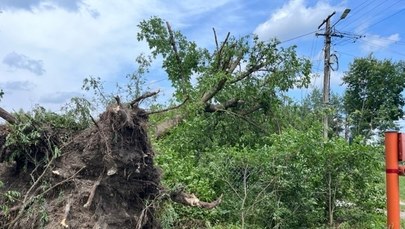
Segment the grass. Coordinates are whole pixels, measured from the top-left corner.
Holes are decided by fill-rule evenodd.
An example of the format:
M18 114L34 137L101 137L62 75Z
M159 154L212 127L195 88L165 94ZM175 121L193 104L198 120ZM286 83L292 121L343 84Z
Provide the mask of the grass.
M400 176L399 179L400 196L400 198L404 203L405 201L405 176Z

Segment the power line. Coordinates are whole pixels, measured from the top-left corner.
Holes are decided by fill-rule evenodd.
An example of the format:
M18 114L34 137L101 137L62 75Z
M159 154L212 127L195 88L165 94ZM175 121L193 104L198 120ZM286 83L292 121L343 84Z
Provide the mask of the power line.
M376 13L369 16L370 19L374 19L378 17L380 15L382 15L387 11L397 4L401 2L403 2L403 0L399 0L386 7L379 11L376 11ZM365 20L365 19L361 21L357 21L361 23L355 23L351 24L351 26L349 30L352 30L357 27L364 28L359 32L363 32L370 27L367 23L369 23L370 20ZM376 8L375 6L373 9Z
M400 10L395 13L388 16L374 23L369 26L368 25L368 29L388 19L404 11L405 11L405 8L404 8Z
M387 2L384 0L382 1L367 11L363 13L356 17L352 18L351 19L351 23L340 27L343 29L348 28L346 27L351 26L350 28L353 28L358 26L359 25L355 26L352 25L360 21L361 21L361 23L359 24L362 24L362 22L361 20L368 14L370 14L372 11ZM370 4L367 6L371 6ZM363 8L365 9L368 7ZM347 29L349 30L351 29Z
M372 42L371 41L363 40L363 42L365 42L369 44L374 47L381 48L385 49L391 52L401 56L405 56L405 54L397 51L395 50L390 49L385 46L380 45Z
M280 42L280 44L283 43L298 39L312 34L314 34L319 30L316 30L314 31L300 35L286 40Z

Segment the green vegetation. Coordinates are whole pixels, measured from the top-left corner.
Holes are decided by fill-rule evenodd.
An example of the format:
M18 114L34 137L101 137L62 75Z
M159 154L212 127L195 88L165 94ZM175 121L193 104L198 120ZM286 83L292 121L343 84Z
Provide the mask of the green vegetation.
M168 189L185 190L196 195L200 200L208 202L222 196L222 203L214 209L206 210L168 202L162 203L157 213L163 228L214 228L219 229L250 228L385 228L384 203L384 180L380 177L384 169L383 145L366 143L371 134L364 134L378 128L382 131L393 125L393 121L403 114L402 107L404 103L401 93L405 85L402 63L393 63L387 60L381 61L371 57L355 59L344 79L348 87L344 99L334 94L328 107L322 106L320 90L316 89L305 99L299 103L286 96L288 90L298 87L305 87L309 84L311 67L308 60L298 57L294 46L285 48L275 39L265 43L254 36L234 37L228 34L222 42L216 42L214 50L199 47L159 17L140 22L138 39L147 42L151 50L150 56L143 54L138 57L139 71L127 76L128 84L117 88L123 101L116 99L117 103L130 101L141 94L144 75L153 61L162 61L162 67L166 72L175 90L172 106L182 105L164 112L158 112L162 105L155 105L148 107L156 113L149 116L152 143L156 152L156 162L163 171L162 183ZM30 159L34 145L42 144L50 155L43 157L46 161L26 161L26 166L44 164L61 153L54 145L52 136L43 136L45 127L62 131L54 134L66 134L66 139L75 131L81 130L92 124L91 111L97 105L82 98L73 98L63 114L55 114L36 107L33 112L16 114L20 122L11 126L11 134L7 137L6 144L11 150L8 159L13 160L19 157ZM84 81L83 90L94 90L97 102L106 106L114 101L113 94L105 92L100 78L90 77ZM323 139L322 118L327 113L331 120L330 139ZM20 198L19 193L4 193L2 209L11 201ZM49 221L47 213L41 207L37 213L43 226ZM349 142L346 138L349 126L353 126L354 140ZM401 198L405 199L405 181L401 180ZM45 200L37 198L35 204L39 207Z
M343 80L347 87L344 98L345 109L348 115L348 120L350 124L354 126L353 131L354 136L362 135L368 137L371 135L373 130L377 128L383 130L394 127L393 121L405 115L402 109L405 103L402 93L405 87L405 61L393 62L389 60L377 60L371 55L365 58L358 58L354 60Z

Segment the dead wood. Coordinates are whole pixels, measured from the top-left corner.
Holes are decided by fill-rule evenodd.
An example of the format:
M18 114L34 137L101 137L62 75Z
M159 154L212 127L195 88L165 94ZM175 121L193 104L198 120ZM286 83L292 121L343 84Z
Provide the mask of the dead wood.
M222 200L222 195L216 200L212 202L205 202L200 200L193 194L189 194L182 191L177 190L170 193L170 199L173 201L187 206L198 207L206 209L210 209L214 208L220 204Z
M17 121L17 119L12 115L8 112L2 108L0 106L0 117L2 118L11 124L15 124Z
M131 102L130 101L130 106L133 107L137 107L141 101L147 98L157 95L160 91L159 89L158 91L152 92L147 92L144 94L138 97ZM119 102L118 100L117 102ZM119 103L118 105L120 105Z

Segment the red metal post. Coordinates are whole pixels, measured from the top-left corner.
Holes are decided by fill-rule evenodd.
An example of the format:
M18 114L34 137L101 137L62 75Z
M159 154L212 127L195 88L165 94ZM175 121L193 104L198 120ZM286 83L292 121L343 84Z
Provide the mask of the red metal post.
M400 210L399 187L399 178L398 171L399 173L398 160L398 132L395 131L385 132L385 142L386 164L386 184L387 206L387 228L394 229L400 229Z

